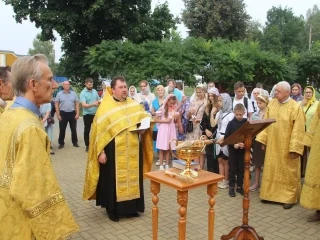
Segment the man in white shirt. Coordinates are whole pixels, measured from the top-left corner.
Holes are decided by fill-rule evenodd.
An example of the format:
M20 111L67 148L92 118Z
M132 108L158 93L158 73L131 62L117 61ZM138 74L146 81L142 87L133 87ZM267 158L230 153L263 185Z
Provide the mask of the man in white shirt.
M234 84L234 90L235 96L233 100L233 108L234 108L236 104L240 103L244 105L246 109L246 113L244 114L244 118L246 118L249 120L250 120L253 113L254 112L252 102L248 98L244 96L245 94L245 88L243 83L239 81Z

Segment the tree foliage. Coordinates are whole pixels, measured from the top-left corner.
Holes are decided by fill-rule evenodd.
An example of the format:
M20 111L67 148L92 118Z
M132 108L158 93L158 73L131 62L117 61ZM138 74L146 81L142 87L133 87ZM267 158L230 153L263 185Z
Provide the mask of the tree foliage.
M83 62L85 55L83 51L88 47L99 44L104 40L120 40L129 39L136 43L142 42L148 39L155 40L160 40L169 33L170 28L175 28L175 20L169 10L167 3L158 5L153 13L151 11L151 0L133 0L129 1L109 0L100 0L96 1L82 0L71 0L67 1L55 0L50 1L42 0L35 1L17 0L4 0L6 4L12 5L15 13L15 18L18 23L27 18L42 30L41 36L42 40L55 40L54 31L58 32L63 42L62 48L64 51L64 68L69 76L82 77L86 77L89 73L88 69L83 67Z
M249 41L256 41L261 42L263 38L263 29L262 25L259 21L255 20L250 20L247 25L246 34L246 39Z
M49 65L53 73L55 74L57 66L57 65L55 62L55 54L54 47L52 41L41 41L40 36L40 34L37 34L37 35L33 42L33 48L29 48L28 53L30 55L40 54L44 54L48 59Z
M313 84L318 90L320 87L320 64L319 66L320 58L320 45L318 42L315 47L312 50L302 53L299 60L297 64L298 65L298 69L300 81L304 82L305 84L308 79L309 84Z
M314 5L313 8L308 10L307 15L307 22L306 26L308 34L309 32L309 28L312 27L312 33L311 38L312 42L320 41L320 11L317 5Z
M273 7L268 11L267 16L267 20L266 25L264 29L264 38L262 42L263 49L277 52L281 52L287 56L292 51L299 51L303 50L307 48L307 44L305 26L305 22L303 16L298 17L294 16L293 12L291 8L285 8L279 7Z
M195 80L194 75L199 74L204 77L205 82L214 81L230 88L235 82L240 80L250 84L257 81L262 82L268 85L272 85L281 80L291 80L296 78L287 59L281 55L275 53L262 51L258 43L252 42L248 43L240 41L231 42L226 40L206 40L203 38L191 38L181 39L180 37L167 39L161 42L155 41L148 41L139 45L128 41L104 41L100 44L90 48L86 52L85 63L93 73L97 73L105 77L112 77L120 74L125 76L130 84L136 85L141 79L154 79L163 80L168 77L184 80L187 85L195 85Z
M207 0L183 0L185 5L182 15L182 20L189 30L189 35L192 37L202 37L206 39L219 38L217 37L233 40L237 40L244 39L248 21L250 17L246 12L243 0L217 0L213 1Z

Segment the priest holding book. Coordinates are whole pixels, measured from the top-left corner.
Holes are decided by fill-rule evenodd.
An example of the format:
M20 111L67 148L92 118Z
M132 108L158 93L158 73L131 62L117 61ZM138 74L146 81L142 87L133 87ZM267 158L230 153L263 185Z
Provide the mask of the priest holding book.
M110 220L117 222L120 216L134 217L138 217L140 212L144 212L143 173L151 170L153 156L152 135L152 127L145 130L137 130L142 120L149 116L139 104L127 96L128 92L127 85L125 80L122 76L113 78L111 84L112 96L107 93L99 107L93 122L88 158L84 189L83 198L89 200L96 199L96 205L105 208Z

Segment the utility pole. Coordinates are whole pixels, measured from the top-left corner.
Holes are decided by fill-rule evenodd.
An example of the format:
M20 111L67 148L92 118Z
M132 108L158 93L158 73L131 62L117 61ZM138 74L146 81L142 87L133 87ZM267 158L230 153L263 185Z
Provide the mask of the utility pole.
M309 50L311 50L312 42L312 24L309 24Z

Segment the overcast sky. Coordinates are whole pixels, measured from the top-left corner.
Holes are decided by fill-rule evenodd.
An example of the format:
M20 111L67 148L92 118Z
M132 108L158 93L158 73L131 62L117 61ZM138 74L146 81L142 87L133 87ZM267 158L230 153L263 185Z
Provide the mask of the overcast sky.
M30 23L29 21L25 21L21 24L16 23L13 17L14 13L12 7L9 5L5 5L3 1L0 0L0 50L11 50L18 54L27 54L28 49L32 47L32 42L36 35L40 30L35 27L34 23ZM247 12L252 18L257 20L264 24L266 20L266 12L273 6L287 6L293 9L293 12L297 15L306 15L307 10L316 4L320 5L320 0L267 0L269 1L261 0L244 0L247 6ZM179 15L184 7L182 0L168 0L171 12L175 15ZM54 44L57 61L61 56L61 41L58 35L57 40ZM178 29L182 36L187 36L187 29L181 24ZM152 0L152 8L158 3L162 3L166 0Z

